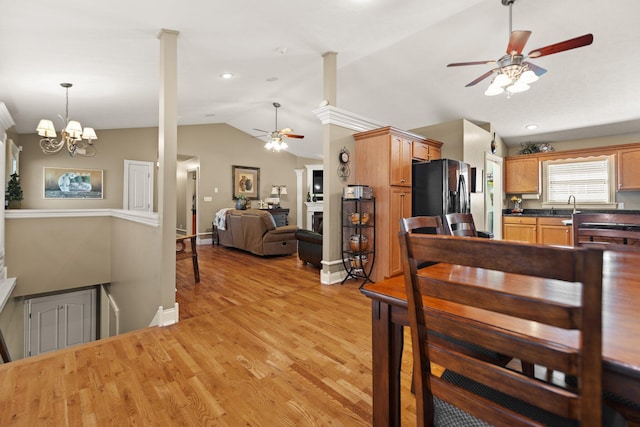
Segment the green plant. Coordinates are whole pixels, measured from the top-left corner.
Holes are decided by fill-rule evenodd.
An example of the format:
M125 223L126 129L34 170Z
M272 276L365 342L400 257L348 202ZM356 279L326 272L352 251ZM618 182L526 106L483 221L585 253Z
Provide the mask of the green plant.
M23 192L20 185L19 176L17 173L13 173L7 185L6 195L5 193L6 198L9 202L14 201L19 201L23 200Z
M532 143L531 143L520 144L523 148L517 153L522 154L531 154L541 152L541 151L540 147L536 144Z
M247 199L245 195L244 194L240 194L236 196L236 199L239 200L244 200L246 201Z

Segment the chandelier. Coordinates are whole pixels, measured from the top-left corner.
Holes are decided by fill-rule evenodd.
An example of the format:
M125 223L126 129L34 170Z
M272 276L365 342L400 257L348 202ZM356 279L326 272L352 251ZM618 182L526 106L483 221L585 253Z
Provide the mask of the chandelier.
M98 138L94 129L89 127L82 128L81 124L77 121L69 119L69 88L73 86L71 83L60 83L61 86L66 89L66 112L65 117L59 116L63 122L60 140L56 140L57 135L52 120L41 119L37 127L38 135L44 137L40 142L40 147L45 154L55 154L61 151L65 145L71 157L77 155L89 157L95 156L96 149L91 142Z
M498 95L506 91L508 98L512 94L526 91L530 89L530 84L538 80L538 76L534 71L530 69L530 64L526 62L523 63L523 55L504 55L498 62L498 68L495 69L496 75L490 85L485 92L485 95L490 96Z

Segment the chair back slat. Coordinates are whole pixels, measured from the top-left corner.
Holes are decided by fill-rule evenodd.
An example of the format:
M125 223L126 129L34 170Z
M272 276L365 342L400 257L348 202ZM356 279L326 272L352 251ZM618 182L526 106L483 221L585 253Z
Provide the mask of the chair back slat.
M457 236L474 237L478 236L472 213L451 213L446 215L445 216L445 220L448 231L448 234Z
M414 217L401 218L401 231L414 232L425 234L444 234L444 230L442 220L440 216L418 216Z
M465 383L477 383L495 393L501 393L511 399L518 399L561 417L578 420L581 425L600 425L602 412L601 400L602 350L602 250L588 248L565 248L452 236L429 235L401 232L399 236L406 284L414 359L418 425L428 425L432 416L433 395L494 425L537 425L538 421L527 420L527 413L499 399L490 402L465 388L453 385L448 378L463 377ZM572 390L531 378L521 372L481 360L475 356L428 339L435 333L444 333L448 336L483 346L489 350L511 355L576 376L579 386ZM568 342L550 343L540 337L540 331L547 331L550 335L567 334ZM430 374L431 361L447 369L441 380ZM418 266L425 261L440 263L419 271Z

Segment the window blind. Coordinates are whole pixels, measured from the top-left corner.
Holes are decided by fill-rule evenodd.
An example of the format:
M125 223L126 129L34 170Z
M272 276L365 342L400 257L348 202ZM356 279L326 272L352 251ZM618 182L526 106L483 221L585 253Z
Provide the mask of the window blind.
M565 162L548 162L547 168L548 202L553 203L566 203L570 195L574 195L581 203L610 203L610 176L609 159L605 157L594 160L573 161Z

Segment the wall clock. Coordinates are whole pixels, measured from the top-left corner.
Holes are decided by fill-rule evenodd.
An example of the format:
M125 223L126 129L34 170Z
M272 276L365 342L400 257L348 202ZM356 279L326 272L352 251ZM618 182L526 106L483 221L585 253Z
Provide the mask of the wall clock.
M344 183L350 175L349 160L350 162L350 153L344 146L339 153L339 164L337 172L338 175Z

